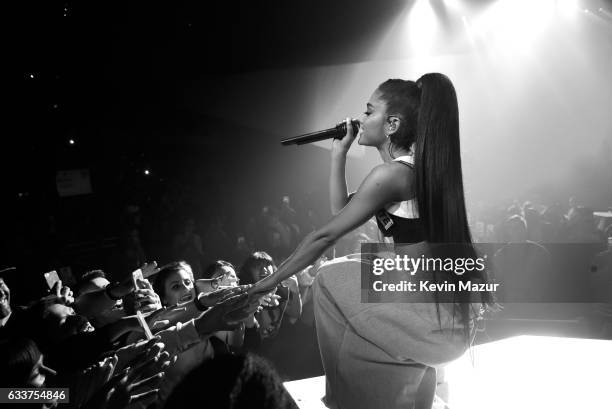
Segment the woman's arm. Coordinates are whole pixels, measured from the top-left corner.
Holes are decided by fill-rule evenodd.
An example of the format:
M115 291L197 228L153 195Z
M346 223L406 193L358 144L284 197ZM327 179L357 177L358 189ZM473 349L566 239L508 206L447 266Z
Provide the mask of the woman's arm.
M282 263L276 272L256 284L249 292L254 293L269 291L283 280L307 267L319 258L327 248L344 235L362 224L387 203L401 201L405 193L407 176L404 168L385 164L374 168L362 183L355 196L342 210L339 214L335 216L324 226L318 230L307 235L288 259Z
M332 215L337 215L348 202L348 196L346 179L345 175L346 157L346 152L336 152L332 151L331 167L330 174L329 189L331 209Z

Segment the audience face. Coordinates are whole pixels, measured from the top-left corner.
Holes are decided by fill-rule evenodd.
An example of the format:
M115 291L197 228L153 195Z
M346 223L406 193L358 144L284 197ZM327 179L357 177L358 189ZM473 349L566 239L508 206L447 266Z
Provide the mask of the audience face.
M5 318L9 316L11 312L10 301L10 290L2 278L0 278L0 320Z
M234 269L228 266L221 266L213 276L212 278L220 278L219 286L225 286L234 287L238 286L239 280L236 273Z
M261 280L274 273L275 269L272 265L262 266L259 270L252 270L252 274L254 282Z
M165 305L173 305L194 300L195 294L193 279L189 273L182 269L170 274L164 283L164 298L161 302Z

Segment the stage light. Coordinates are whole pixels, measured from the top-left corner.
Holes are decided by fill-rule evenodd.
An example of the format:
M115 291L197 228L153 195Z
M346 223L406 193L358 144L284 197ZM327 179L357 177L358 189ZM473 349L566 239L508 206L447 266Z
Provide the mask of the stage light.
M150 176L150 171L147 169L145 169L144 172L144 174L148 176L149 174Z
M68 143L71 145L74 145L75 143L74 139L69 139Z
M578 7L578 1L576 0L556 0L556 7L560 14L569 17L575 14L575 12L579 10Z
M473 23L474 33L484 39L491 47L501 51L513 53L517 52L521 53L525 52L546 28L551 20L554 9L554 0L540 0L536 2L525 0L501 0L488 7Z
M412 50L415 55L421 55L431 53L435 38L436 33L438 29L438 22L435 13L428 0L417 0L409 14L408 23L408 33L410 45Z

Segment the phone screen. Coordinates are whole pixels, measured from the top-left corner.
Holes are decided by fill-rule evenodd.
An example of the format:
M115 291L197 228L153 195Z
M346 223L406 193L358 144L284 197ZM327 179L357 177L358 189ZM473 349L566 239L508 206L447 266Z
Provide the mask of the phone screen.
M135 290L139 288L138 280L144 280L143 274L141 269L138 269L133 272L132 273L132 277Z
M49 288L50 289L52 289L58 281L60 281L59 275L58 275L57 271L54 270L49 272L44 273L44 277L46 281Z

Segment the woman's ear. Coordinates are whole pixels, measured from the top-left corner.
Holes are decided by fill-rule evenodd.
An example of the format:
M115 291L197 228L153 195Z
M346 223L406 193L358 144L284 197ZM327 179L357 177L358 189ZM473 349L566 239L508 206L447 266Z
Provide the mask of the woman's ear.
M400 118L396 116L388 116L387 121L387 135L391 135L395 133L399 129L401 122Z

